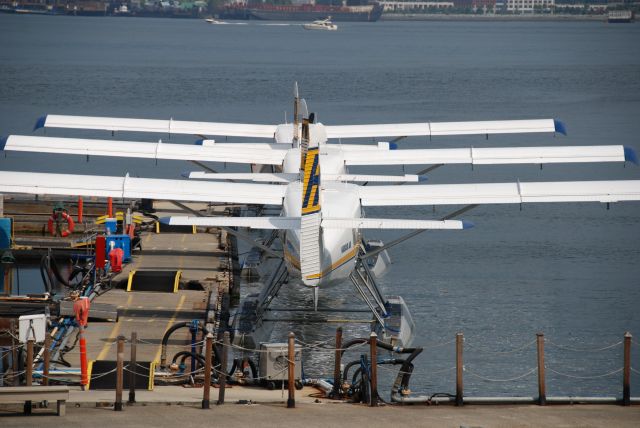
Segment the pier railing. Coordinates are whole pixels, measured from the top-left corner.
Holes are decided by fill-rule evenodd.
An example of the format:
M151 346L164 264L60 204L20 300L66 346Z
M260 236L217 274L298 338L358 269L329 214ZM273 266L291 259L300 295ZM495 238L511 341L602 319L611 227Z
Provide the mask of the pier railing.
M321 387L328 397L363 402L375 406L382 398L378 391L378 374L397 377L391 389L391 402L400 404L423 403L451 403L456 405L490 403L529 403L543 406L550 403L609 403L627 406L633 403L640 403L640 398L631 397L631 384L632 374L640 375L640 369L632 366L632 348L640 345L628 332L617 342L595 347L586 347L562 344L539 333L531 340L512 349L492 351L465 342L464 334L460 333L450 340L427 346L432 349L455 345L455 359L449 367L432 370L422 366L419 371L414 371L414 358L422 351L422 347L406 348L395 347L378 340L373 332L370 337L355 339L345 342L339 327L334 338L319 342L308 343L290 334L287 354L281 355L286 363L280 374L288 373L290 397L287 401L289 407L295 407L293 348L300 349L307 358L320 355L324 364L333 366L332 380L315 379L306 381ZM224 385L229 382L259 384L267 378L258 376L251 358L265 351L245 348L231 344L228 331L221 340L214 340L213 335L206 335L202 340L185 345L182 361L192 358L191 370L173 365L166 370L154 373L136 361L136 347L141 346L158 346L158 342L148 342L133 333L130 341L121 336L111 344L117 348L118 363L114 369L99 373L91 373L90 381L116 373L116 410L121 409L124 376L129 376L129 402L135 402L135 375L166 384L190 383L203 386L203 408L207 408L210 401L208 388L216 382L220 387L219 405L224 403ZM32 385L34 381L41 384L79 384L77 370L61 368L50 370L50 356L45 345L40 352L32 341L18 345L17 337L13 337L13 345L0 347L0 386ZM617 397L581 396L556 396L547 387L547 376L550 372L554 376L577 380L592 380L621 376L621 395ZM515 354L525 352L531 353L534 348L535 357L515 375L503 376L483 373L480 365L465 361L465 350L508 358ZM530 381L537 385L537 397L487 397L465 396L464 383L467 378L478 382L503 383ZM567 369L546 358L545 348L589 358L591 354L619 350L617 361L607 358L614 367L598 373L584 373L584 368L577 366ZM428 372L430 376L452 377L451 393L415 396L409 392L409 378L419 372ZM347 352L361 354L354 361L343 361ZM251 376L240 367L251 363ZM11 331L2 331L1 336L15 336ZM17 364L19 358L25 358L24 364ZM228 368L230 361L234 362L231 372ZM349 378L348 374L352 369L355 373ZM127 343L130 352L124 352ZM232 377L235 367L239 371ZM26 357L17 357L23 352ZM234 359L232 354L242 357ZM130 355L127 362L124 355ZM332 356L334 365L329 363Z

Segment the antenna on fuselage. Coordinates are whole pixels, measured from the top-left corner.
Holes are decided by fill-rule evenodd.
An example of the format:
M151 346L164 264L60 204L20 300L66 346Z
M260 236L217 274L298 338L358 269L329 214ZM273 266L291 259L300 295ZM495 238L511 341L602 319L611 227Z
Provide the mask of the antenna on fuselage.
M293 120L293 147L296 148L299 146L300 137L299 134L299 103L300 101L299 96L298 85L296 81L294 84L294 97Z

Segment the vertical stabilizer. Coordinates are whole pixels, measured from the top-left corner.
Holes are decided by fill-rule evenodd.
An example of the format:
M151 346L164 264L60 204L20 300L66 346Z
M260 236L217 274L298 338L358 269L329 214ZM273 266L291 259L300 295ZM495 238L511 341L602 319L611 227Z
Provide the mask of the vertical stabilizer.
M320 190L320 170L318 142L312 139L310 133L310 125L308 119L303 119L300 149L301 153L301 166L300 175L302 186L300 248L300 257L302 278L305 285L313 286L317 284L321 277L321 233L320 229L321 219Z

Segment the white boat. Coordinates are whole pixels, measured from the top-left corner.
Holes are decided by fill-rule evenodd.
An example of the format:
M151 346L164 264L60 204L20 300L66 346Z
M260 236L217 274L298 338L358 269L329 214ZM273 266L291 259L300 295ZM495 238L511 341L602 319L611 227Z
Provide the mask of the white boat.
M210 24L227 24L227 22L221 21L214 18L209 18L205 19L205 21Z
M331 22L331 18L330 16L325 19L313 21L312 23L303 24L303 27L308 30L326 30L333 31L337 30L337 26Z

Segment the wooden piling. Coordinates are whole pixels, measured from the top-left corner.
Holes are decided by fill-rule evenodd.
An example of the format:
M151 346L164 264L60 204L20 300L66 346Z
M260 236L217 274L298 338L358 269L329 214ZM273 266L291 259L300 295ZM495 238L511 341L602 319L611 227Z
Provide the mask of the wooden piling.
M377 381L377 335L375 332L371 332L369 340L370 348L370 386L369 407L376 407L378 404Z
M225 392L227 373L227 369L228 355L230 344L230 336L228 331L225 331L223 337L223 350L221 358L221 366L219 376L219 397L217 403L219 405L224 404L225 396Z
M18 343L16 339L18 333L16 327L16 322L15 318L10 320L10 325L12 349L12 362L13 386L19 386L20 380L20 376L17 375L18 371Z
M290 332L288 338L288 393L287 408L295 408L295 334L292 332Z
M27 342L27 357L25 369L26 373L26 387L32 386L33 367L34 349L34 339L30 338ZM32 401L25 401L24 408L24 414L31 414L32 406Z
M137 367L137 332L132 332L131 335L130 351L129 374L129 394L128 403L135 403L136 388L135 383L136 383Z
M122 403L123 383L123 373L124 351L124 336L120 335L117 339L117 356L116 379L116 394L114 407L114 411L122 411L123 407Z
M623 355L624 353L623 372L623 398L622 402L623 406L630 406L630 389L631 367L631 344L632 336L630 332L626 332L624 335L624 348Z
M537 333L537 357L538 379L538 387L539 393L538 404L542 406L546 405L546 387L545 376L544 353L544 333Z
M332 398L338 398L341 394L341 385L342 381L341 376L342 339L343 330L341 326L336 329L335 350L334 373L334 381L333 388L331 394Z
M206 346L205 353L204 383L203 390L202 409L210 409L210 394L211 380L212 358L212 352L213 336L210 332L206 335L205 346Z
M49 379L50 359L50 355L51 337L48 332L45 336L43 356L43 366L42 383L45 387L49 385Z
M464 370L463 361L463 333L457 333L456 336L456 406L463 406L463 368Z

